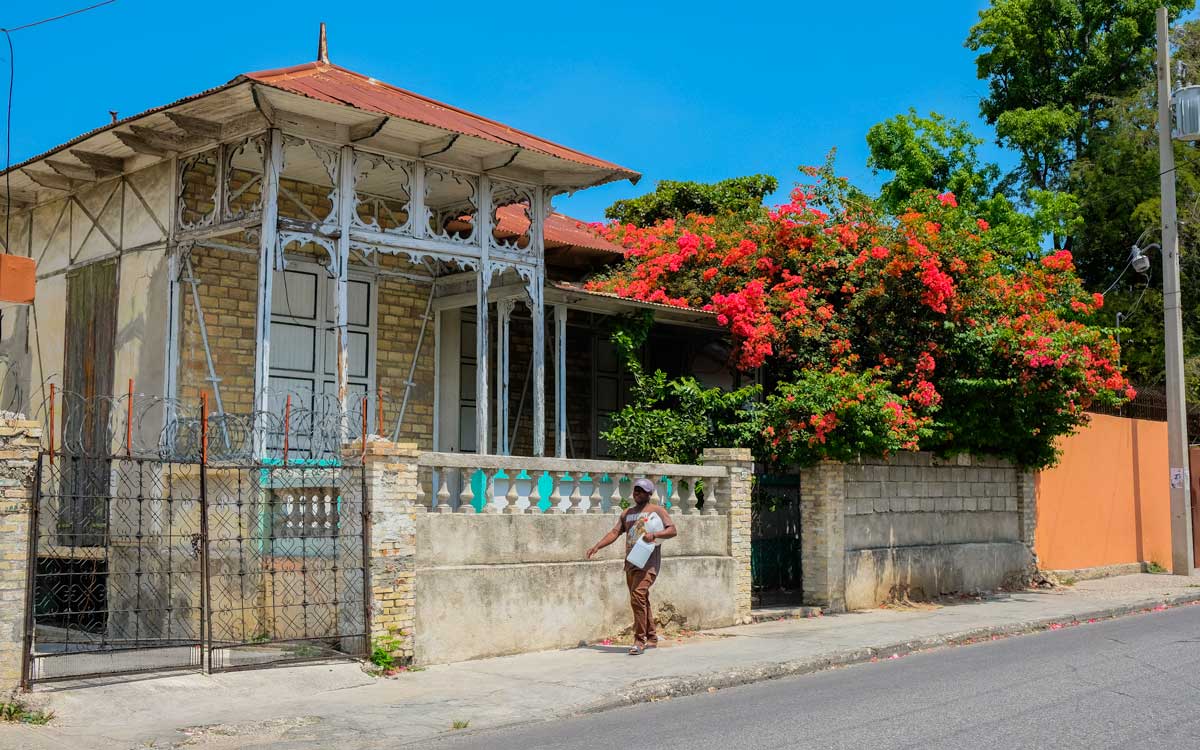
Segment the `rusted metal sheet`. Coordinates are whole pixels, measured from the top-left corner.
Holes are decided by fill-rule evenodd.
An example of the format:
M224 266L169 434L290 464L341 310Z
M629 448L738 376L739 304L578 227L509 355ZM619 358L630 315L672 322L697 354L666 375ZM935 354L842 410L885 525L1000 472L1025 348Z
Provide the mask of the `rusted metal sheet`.
M592 232L583 221L553 211L547 218L544 224L544 235L546 247L582 248L599 251L616 259L624 257L624 250L619 246L606 240ZM528 231L530 222L526 213L527 207L515 204L498 207L496 213L497 222L495 230L498 235L505 238L518 236Z
M312 62L291 67L245 74L245 78L282 90L323 101L410 120L456 133L514 146L585 165L620 172L622 176L637 177L636 172L565 147L525 132L379 81L335 65Z

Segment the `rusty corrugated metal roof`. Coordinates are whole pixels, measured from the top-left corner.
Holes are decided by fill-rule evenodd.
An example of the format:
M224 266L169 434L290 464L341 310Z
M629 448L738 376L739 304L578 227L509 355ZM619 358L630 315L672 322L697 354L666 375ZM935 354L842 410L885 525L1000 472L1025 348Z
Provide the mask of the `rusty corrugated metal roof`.
M544 239L547 246L578 248L584 248L611 255L614 261L623 259L625 255L623 248L606 240L589 230L585 222L553 211L547 218L544 224ZM496 229L501 235L514 236L522 234L528 230L529 223L525 214L526 208L520 205L512 204L499 207L496 211L497 225Z
M616 177L639 178L639 173L579 152L497 122L405 90L332 64L311 62L291 67L244 74L244 78L275 88L318 100L409 120L457 133L545 154L553 157L619 173Z

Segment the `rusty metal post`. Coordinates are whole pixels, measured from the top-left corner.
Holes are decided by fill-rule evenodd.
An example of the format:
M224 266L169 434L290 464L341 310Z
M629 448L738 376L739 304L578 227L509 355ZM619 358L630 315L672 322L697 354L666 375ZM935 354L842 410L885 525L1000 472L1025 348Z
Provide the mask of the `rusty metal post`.
M362 402L362 421L361 444L361 455L365 459L366 451L367 433L368 411L369 406L368 397L364 395Z
M383 397L383 393L382 388L377 388L377 413L376 434L383 435L384 416Z
M207 392L202 392L201 397L201 461L202 465L207 465L208 431L208 396Z
M290 423L291 393L286 398L285 407L283 445L283 464L286 468L288 461L289 445Z
M50 388L49 419L49 454L51 466L54 462L55 442L55 404L56 388L55 384L51 383Z
M133 412L132 408L133 402L133 380L131 377L128 382L127 418L126 421L126 448L127 458L131 457L132 424Z

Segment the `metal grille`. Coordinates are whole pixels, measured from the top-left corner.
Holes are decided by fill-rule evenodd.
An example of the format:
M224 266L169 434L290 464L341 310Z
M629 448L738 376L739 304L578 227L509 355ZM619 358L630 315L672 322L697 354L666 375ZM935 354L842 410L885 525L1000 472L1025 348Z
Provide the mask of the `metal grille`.
M326 461L310 466L220 465L118 456L100 457L45 453L40 456L31 530L30 585L26 623L25 683L113 674L201 668L213 671L338 656L363 656L367 650L365 495L362 468Z
M801 544L800 475L775 475L761 474L756 477L751 508L751 559L752 599L757 606L798 604L802 601L803 588Z

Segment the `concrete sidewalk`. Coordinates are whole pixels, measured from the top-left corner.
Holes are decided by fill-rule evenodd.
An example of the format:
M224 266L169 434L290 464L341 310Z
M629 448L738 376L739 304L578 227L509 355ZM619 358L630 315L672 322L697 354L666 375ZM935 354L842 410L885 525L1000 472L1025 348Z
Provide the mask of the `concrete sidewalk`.
M808 619L777 621L707 632L631 659L622 645L593 646L448 665L386 679L369 677L356 664L340 663L214 675L185 674L144 679L90 681L40 688L28 701L56 712L55 722L45 727L0 725L0 747L69 750L75 748L245 748L391 747L407 743L427 743L437 736L452 733L453 722L469 722L467 732L552 718L871 660L924 649L1130 613L1161 605L1200 601L1200 579L1144 574L1081 582L1069 589L1015 593L927 608L870 611Z

